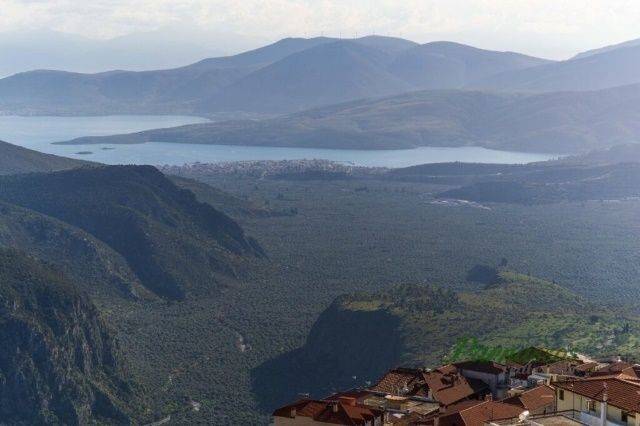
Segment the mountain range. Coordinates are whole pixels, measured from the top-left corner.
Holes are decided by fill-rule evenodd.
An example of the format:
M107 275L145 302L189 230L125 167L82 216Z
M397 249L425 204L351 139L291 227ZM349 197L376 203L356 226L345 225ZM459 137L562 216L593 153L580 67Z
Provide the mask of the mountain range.
M139 72L113 71L94 74L41 70L17 74L0 80L0 111L7 113L73 115L119 113L191 113L208 114L233 111L269 114L293 111L365 97L377 96L427 88L458 88L494 73L544 64L549 61L513 53L488 51L448 42L438 42L421 45L402 39L374 36L348 40L327 38L285 39L265 47L233 56L207 59L184 67L164 70Z
M364 98L371 98L420 90L467 89L508 92L545 92L597 90L640 83L640 46L633 41L588 52L564 61L551 61L511 52L490 51L445 41L422 44L398 38L375 36L353 39L338 39L325 37L284 39L272 44L236 55L210 58L182 67L139 72L115 70L93 74L48 70L39 70L20 73L0 80L0 112L7 113L69 115L127 113L171 113L196 114L214 117L222 113L270 115L288 113Z
M638 83L640 67L640 46L636 41L630 43L575 57L569 60L545 64L525 69L512 70L491 76L482 81L471 84L471 88L490 90L532 92L576 91L595 90Z

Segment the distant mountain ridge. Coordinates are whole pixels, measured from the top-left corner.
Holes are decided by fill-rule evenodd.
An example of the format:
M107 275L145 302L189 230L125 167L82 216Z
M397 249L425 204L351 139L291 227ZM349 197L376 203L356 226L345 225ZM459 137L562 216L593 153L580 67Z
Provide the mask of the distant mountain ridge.
M486 50L454 42L439 41L416 46L397 55L391 64L390 69L393 74L410 83L418 89L457 89L462 88L476 81L505 71L525 68L550 63L550 61L512 52L502 52Z
M321 37L308 39L292 38L234 56L207 59L179 68L144 72L114 71L92 74L41 70L17 74L0 80L0 113L72 115L122 113L192 113L207 114L236 111L254 113L266 113L299 111L313 106L326 105L359 98L380 96L425 88L457 88L493 73L545 64L547 60L506 52L492 52L453 43L432 43L422 46L410 41L391 37L369 36L356 39L336 39Z
M488 90L531 92L579 91L597 90L640 83L640 45L631 42L628 46L621 46L617 48L607 49L587 55L581 55L569 60L551 63L523 69L506 71L468 85L468 88Z
M584 52L580 52L571 59L578 59L606 52L611 51L622 48L630 47L634 47L640 45L640 39L635 39L627 41L621 43L610 45L599 48L593 49Z
M252 73L224 88L210 99L204 101L200 106L200 112L215 110L247 110L257 112L287 112L356 99L410 91L412 87L385 70L385 66L391 61L390 55L371 47L360 45L354 42L338 41L319 45L296 53Z
M199 124L120 135L80 138L62 143L70 144L168 142L210 144L328 148L339 149L383 149L412 148L422 146L478 146L504 150L574 154L621 144L640 141L640 84L591 92L569 92L534 94L491 93L465 90L422 91L369 100L362 100L313 109L299 113L266 120L240 120Z

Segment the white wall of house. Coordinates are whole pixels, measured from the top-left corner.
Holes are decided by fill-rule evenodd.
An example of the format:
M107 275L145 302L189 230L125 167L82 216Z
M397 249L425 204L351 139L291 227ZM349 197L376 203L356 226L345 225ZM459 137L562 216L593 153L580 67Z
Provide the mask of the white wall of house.
M603 403L595 400L595 410L589 410L589 399L564 389L564 399L560 399L561 393L561 389L556 389L557 411L575 410L581 412L581 421L593 426L601 426L601 422L600 417ZM617 426L621 425L634 426L640 426L640 412L628 413L626 422L622 421L623 410L610 404L607 404L607 426Z

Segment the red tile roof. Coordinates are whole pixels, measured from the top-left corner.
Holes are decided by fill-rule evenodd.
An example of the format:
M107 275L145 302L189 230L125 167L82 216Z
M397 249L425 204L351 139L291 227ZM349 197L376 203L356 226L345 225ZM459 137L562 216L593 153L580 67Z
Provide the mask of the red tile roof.
M614 374L618 374L622 373L627 375L640 377L640 366L620 361L610 364L593 372L590 376L602 376Z
M533 411L553 405L555 402L555 393L553 388L546 385L542 385L530 390L526 391L519 395L502 400L501 402L519 406L526 410Z
M301 417L308 417L317 422L332 424L337 424L351 426L363 426L368 422L373 422L374 419L382 417L383 411L374 408L356 405L348 405L338 401L325 401L305 399L278 409L273 412L273 416L290 418Z
M395 394L402 393L408 396L421 395L425 395L424 384L423 371L418 369L396 368L386 373L371 389L372 391L390 394ZM407 390L407 392L402 392L403 388Z
M630 376L620 375L618 376L592 377L583 379L578 379L552 383L556 387L562 389L602 402L606 392L608 403L611 405L630 412L640 412L640 380Z
M453 404L462 400L480 396L486 394L489 390L486 384L480 380L465 378L461 376L456 376L455 382L451 386L443 388L433 392L433 396L436 401L445 406Z
M440 417L439 422L440 426L482 426L486 422L490 421L510 419L518 417L525 410L520 406L505 403L496 401L485 401L453 414Z

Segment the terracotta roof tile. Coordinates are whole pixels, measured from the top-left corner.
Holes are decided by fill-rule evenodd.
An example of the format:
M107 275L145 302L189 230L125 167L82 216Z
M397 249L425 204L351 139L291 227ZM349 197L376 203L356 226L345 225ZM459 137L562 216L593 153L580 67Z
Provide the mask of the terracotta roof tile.
M555 400L555 393L553 388L546 385L542 385L530 390L526 391L519 395L502 400L501 402L521 406L523 409L531 411L538 410L546 406L554 404Z
M458 376L453 384L449 387L443 388L433 393L434 399L443 405L447 406L463 400L482 395L488 392L488 387L484 382L474 379L466 379L460 376Z
M627 376L621 375L616 377L594 377L583 379L579 379L553 383L555 387L566 390L598 401L602 401L606 391L609 404L624 410L634 412L640 412L640 382L637 378L629 380Z
M469 426L482 426L485 422L499 420L511 419L519 416L524 410L519 406L496 401L486 401L460 411L451 415L446 415L441 417L439 423L442 426L458 426L462 425Z
M355 405L347 405L340 402L330 401L311 400L305 399L278 409L273 412L273 416L290 418L297 417L308 417L318 422L351 426L361 426L383 415L383 411L368 407Z
M397 368L386 373L371 389L372 391L390 394L398 394L399 390L406 389L408 390L407 395L413 395L420 394L422 385L424 381L422 370L415 369Z
M597 370L590 375L595 376L602 376L614 374L623 373L629 375L635 375L637 376L640 371L640 366L631 364L626 362L619 361L610 364L604 367Z
M370 390L390 394L397 394L403 389L407 390L402 395L411 396L428 396L429 390L436 401L446 406L468 398L485 395L489 390L485 383L476 379L468 379L457 373L458 369L454 366L450 365L428 372L411 369L394 369L385 374Z

